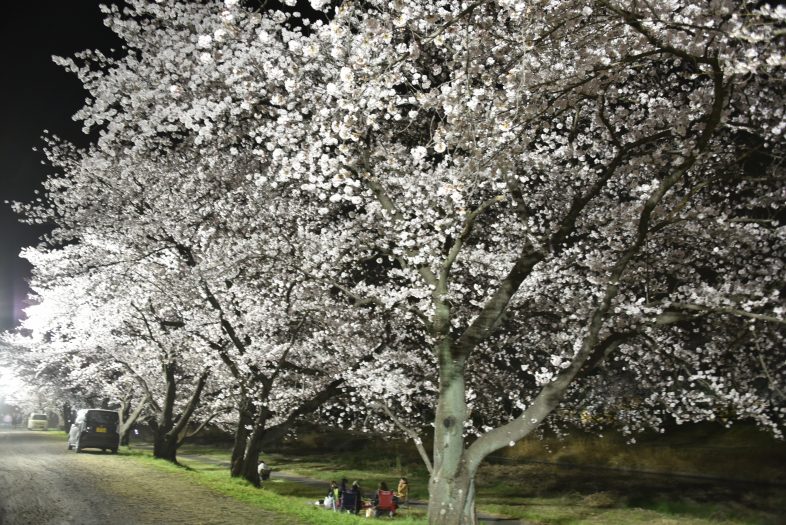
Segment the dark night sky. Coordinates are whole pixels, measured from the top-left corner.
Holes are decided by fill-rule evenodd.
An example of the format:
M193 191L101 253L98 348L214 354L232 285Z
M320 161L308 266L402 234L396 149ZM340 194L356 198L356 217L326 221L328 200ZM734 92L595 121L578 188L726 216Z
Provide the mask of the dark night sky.
M29 265L18 257L21 247L35 244L43 229L21 224L4 200L30 201L34 196L33 192L51 169L41 164L42 154L31 149L41 145L40 137L44 128L83 145L86 141L78 123L72 121L71 116L82 104L86 95L77 79L51 62L52 54L69 56L78 51L90 48L107 49L120 46L113 34L104 26L95 0L45 0L34 2L14 2L7 5L0 20L0 47L3 51L2 76L0 83L0 226L0 330L6 330L15 326L28 291L26 280L29 276Z

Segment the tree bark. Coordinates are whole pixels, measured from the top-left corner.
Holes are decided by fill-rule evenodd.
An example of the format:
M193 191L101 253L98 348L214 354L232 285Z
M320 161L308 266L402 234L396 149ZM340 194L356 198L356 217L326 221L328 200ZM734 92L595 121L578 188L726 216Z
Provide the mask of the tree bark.
M242 461L242 465L241 476L255 486L259 487L261 483L258 471L259 456L261 451L261 444L262 438L265 432L266 420L266 410L263 408L258 411L257 417L255 418L253 430L248 435Z
M182 442L180 438L198 404L208 376L209 372L205 372L200 376L190 399L183 411L177 419L173 418L174 408L174 402L176 398L176 385L174 373L170 373L171 368L167 367L167 393L161 416L153 426L154 432L154 457L177 463L177 450Z
M454 477L441 477L430 482L430 494L428 512L428 525L474 525L478 522L475 507L475 495L474 480L465 471Z
M136 422L150 399L148 395L146 394L142 401L137 405L133 411L130 410L130 404L123 402L120 414L121 421L119 430L120 434L120 445L128 446L130 439L130 432L133 426Z
M176 447L172 450L171 443L167 442L166 436L173 425L173 416L177 385L174 371L174 367L172 363L167 363L163 365L163 369L166 380L166 390L165 395L161 409L157 419L153 425L154 435L154 449L153 453L154 457L167 460L176 463Z
M433 469L429 483L428 521L430 525L476 525L474 480L475 470L467 461L463 433L463 425L467 415L465 373L465 363L462 357L454 355L450 340L446 337L438 344L437 351L441 359L439 400L436 411L433 462Z
M154 450L153 454L155 458L162 459L173 463L177 463L177 454L178 446L177 439L173 439L169 432L167 432L160 427L156 426L155 431L154 446Z
M124 446L129 446L130 442L130 437L131 425L126 426L122 424L119 429L120 437L119 445Z
M231 459L230 473L232 477L239 477L243 476L243 463L247 441L254 421L254 409L252 401L246 396L243 396L238 407L238 421L235 432L234 441Z
M68 432L72 423L72 408L69 402L65 402L62 407L61 411L63 418L63 430Z

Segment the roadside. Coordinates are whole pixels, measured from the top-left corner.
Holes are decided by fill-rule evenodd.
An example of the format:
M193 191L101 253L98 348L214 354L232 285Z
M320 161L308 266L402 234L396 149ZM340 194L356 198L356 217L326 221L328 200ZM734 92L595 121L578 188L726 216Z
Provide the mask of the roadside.
M301 522L235 499L211 489L175 472L153 469L131 457L89 452L78 454L66 450L64 432L42 432L2 429L0 436L0 523L7 525L100 525L117 522L122 516L122 523L130 525L188 524L215 525L233 524L242 525L289 525Z

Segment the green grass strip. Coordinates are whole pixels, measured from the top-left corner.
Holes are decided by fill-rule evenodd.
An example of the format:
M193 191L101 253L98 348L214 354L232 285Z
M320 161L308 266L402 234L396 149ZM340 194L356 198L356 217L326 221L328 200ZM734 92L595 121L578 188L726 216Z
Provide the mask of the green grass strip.
M193 482L240 501L289 518L284 523L293 523L321 525L356 525L360 523L369 524L365 517L330 511L314 504L314 499L310 498L280 495L272 490L256 488L245 480L230 477L226 469L216 469L197 462L181 461L185 466L178 466L152 457L149 453L136 450L129 450L124 447L120 449L120 459L141 462L154 468L176 474L187 478ZM395 517L395 522L402 525L423 525L424 518L400 516Z

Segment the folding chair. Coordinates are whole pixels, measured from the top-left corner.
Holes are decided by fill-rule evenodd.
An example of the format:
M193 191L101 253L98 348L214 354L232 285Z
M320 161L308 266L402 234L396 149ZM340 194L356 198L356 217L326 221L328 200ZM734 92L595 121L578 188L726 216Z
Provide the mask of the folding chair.
M394 498L394 493L391 491L383 491L381 490L377 492L378 502L376 506L376 517L381 516L385 511L392 517L397 509L396 502Z
M342 496L341 503L341 510L344 511L349 512L353 514L357 514L359 507L359 495L354 492L344 492Z

